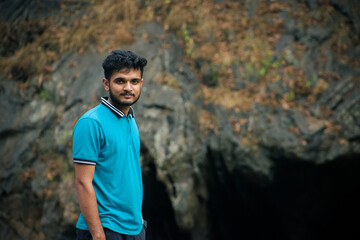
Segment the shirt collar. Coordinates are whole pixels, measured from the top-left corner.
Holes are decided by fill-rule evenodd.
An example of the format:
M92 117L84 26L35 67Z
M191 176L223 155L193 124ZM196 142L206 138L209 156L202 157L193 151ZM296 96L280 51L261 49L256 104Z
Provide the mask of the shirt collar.
M122 112L122 111L118 109L114 106L107 100L109 98L107 97L101 97L101 103L103 104L111 110L119 117L126 117L125 113ZM134 118L135 116L135 115L134 111L132 107L130 107L128 115L130 115L131 114Z

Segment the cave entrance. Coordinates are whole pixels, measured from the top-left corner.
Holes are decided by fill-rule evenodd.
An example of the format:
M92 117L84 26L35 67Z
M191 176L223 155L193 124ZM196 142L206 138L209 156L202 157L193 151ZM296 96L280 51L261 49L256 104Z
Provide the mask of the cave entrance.
M274 172L274 181L270 189L271 198L276 207L281 213L281 228L287 239L360 239L360 235L358 230L358 221L354 220L358 218L360 211L359 203L360 199L358 192L360 185L360 166L359 155L340 158L324 164L316 165L312 163L294 162L288 159L277 161L277 166Z
M177 225L175 219L174 211L171 204L165 185L157 179L156 169L156 165L154 164L154 160L142 143L141 147L142 169L144 191L143 212L143 216L148 222L149 226L147 230L146 236L148 240L190 240L191 238L189 234L181 231Z
M209 239L273 239L279 240L344 239L360 239L356 220L360 213L360 198L357 193L360 183L360 165L359 156L337 159L327 164L317 165L312 163L296 161L289 159L279 159L275 161L274 173L272 181L265 184L258 181L245 169L229 172L226 167L221 152L212 151L208 149L207 162L204 172L209 194L207 205L208 213Z

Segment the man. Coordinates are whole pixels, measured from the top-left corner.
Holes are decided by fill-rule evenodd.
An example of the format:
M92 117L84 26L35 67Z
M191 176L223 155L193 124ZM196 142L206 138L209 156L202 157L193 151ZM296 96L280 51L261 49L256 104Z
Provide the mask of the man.
M112 52L103 62L104 76L102 83L105 90L109 93L108 97L102 98L100 104L87 112L79 119L74 128L73 135L73 156L75 168L75 181L81 213L77 223L77 239L107 240L112 239L129 239L140 240L145 239L145 231L142 218L142 208L143 190L140 163L140 141L138 129L134 117L134 112L131 106L139 99L143 82L143 70L147 63L146 59L138 56L129 51L117 51Z

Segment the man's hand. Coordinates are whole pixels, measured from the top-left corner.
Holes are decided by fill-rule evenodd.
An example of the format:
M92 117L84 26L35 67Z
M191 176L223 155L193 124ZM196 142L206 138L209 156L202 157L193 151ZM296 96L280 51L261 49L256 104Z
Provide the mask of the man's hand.
M106 237L104 231L101 232L103 233L95 233L93 234L92 232L92 239L95 240L106 240Z

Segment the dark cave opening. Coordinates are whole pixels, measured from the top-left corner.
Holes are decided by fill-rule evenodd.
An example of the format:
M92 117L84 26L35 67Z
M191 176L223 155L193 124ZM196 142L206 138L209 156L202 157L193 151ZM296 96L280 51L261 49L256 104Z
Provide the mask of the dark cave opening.
M325 164L319 165L287 159L276 160L273 179L270 183L262 184L253 180L244 170L231 172L227 171L223 160L222 153L208 150L207 163L204 169L209 195L207 206L208 210L209 239L284 239L288 240L313 239L359 239L356 217L360 215L359 198L355 192L359 189L360 177L359 173L360 169L359 155L335 160Z
M143 159L142 164L144 196L143 203L143 216L148 222L148 227L146 230L146 238L149 240L182 240L191 239L189 234L180 230L176 223L174 213L165 185L157 179L156 171L156 167L152 158L148 153L147 149L143 147L141 150L141 154Z
M331 239L335 238L344 239L359 239L356 217L360 215L360 209L358 205L360 198L356 192L359 188L360 180L360 167L359 156L344 157L325 164L317 165L313 163L293 160L286 158L274 160L273 178L271 182L256 181L250 170L242 169L230 172L226 168L222 153L208 149L207 159L202 169L208 192L208 198L206 202L207 218L207 239L211 240L220 239L259 239L294 240ZM142 149L143 163L144 200L143 210L144 218L150 221L147 231L147 239L152 240L188 240L192 239L191 234L181 231L176 224L174 212L165 186L156 177L156 167L153 160L146 149Z
M209 195L207 205L208 213L209 239L213 240L218 239L268 239L268 236L276 236L276 224L273 220L278 217L270 206L268 196L268 188L258 184L246 177L243 172L230 173L226 167L223 158L222 153L208 149L207 162L203 169ZM278 236L274 239L281 239Z
M281 212L281 220L283 231L287 239L359 239L360 235L357 229L357 221L354 221L360 213L359 201L360 197L356 193L360 186L360 168L359 155L340 158L324 164L318 165L311 163L284 161L277 161L277 167L274 172L274 182L271 186L273 201Z

